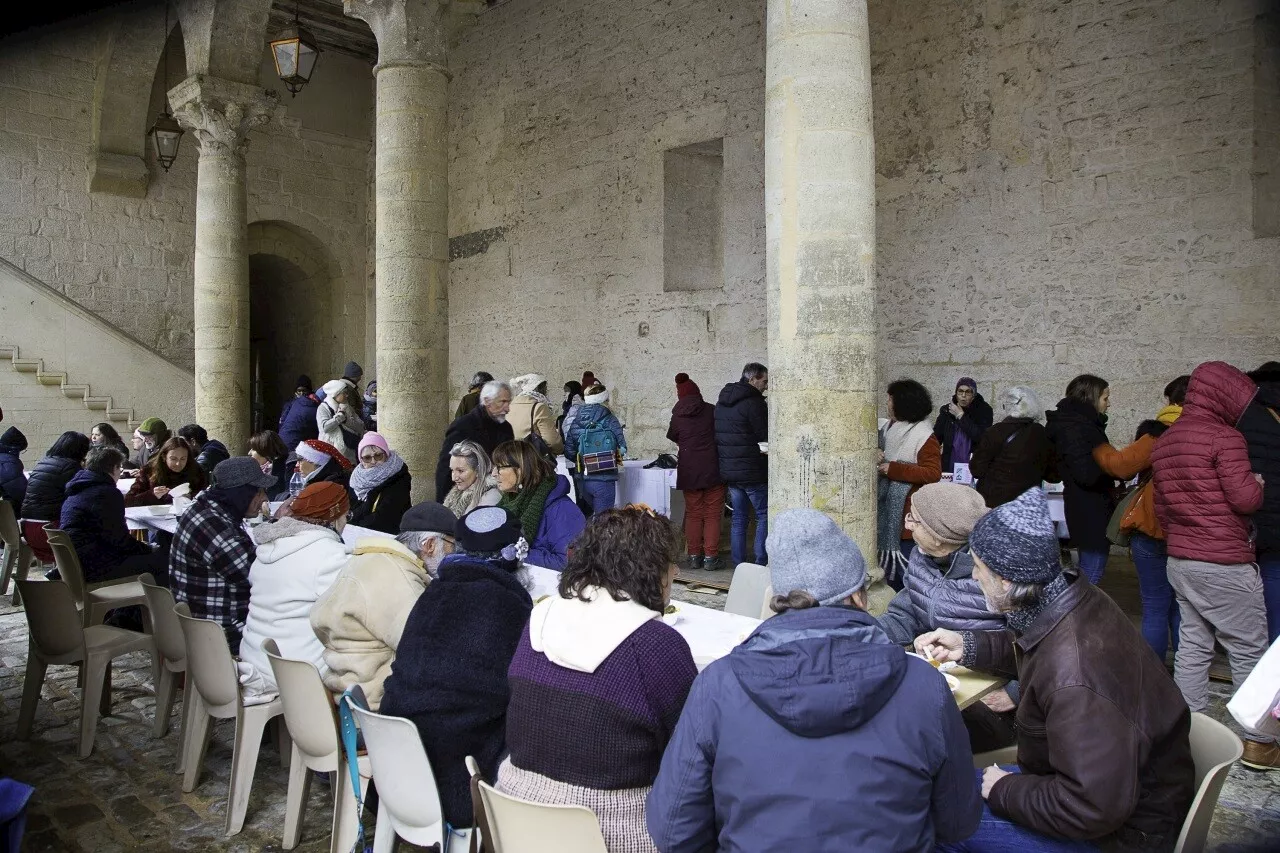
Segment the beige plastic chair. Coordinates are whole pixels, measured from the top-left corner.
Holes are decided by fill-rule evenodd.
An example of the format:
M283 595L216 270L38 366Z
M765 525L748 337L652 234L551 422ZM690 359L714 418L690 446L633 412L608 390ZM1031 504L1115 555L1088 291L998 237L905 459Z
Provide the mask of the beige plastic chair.
M146 596L136 578L124 578L95 583L86 583L82 567L67 532L47 525L45 529L62 580L69 586L82 613L84 627L101 624L107 613L116 608L146 604Z
M473 810L473 823L471 853L493 853L491 845L488 841L491 835L480 789L480 784L484 781L477 764L473 756L466 756L465 765L470 777L470 787Z
M422 848L437 845L444 851L446 827L434 774L416 726L408 719L382 715L354 705L352 709L364 740L379 799L379 803L373 849L375 853L392 853L400 838ZM466 848L470 833L456 833L448 846L450 850Z
M766 601L766 591L770 588L771 576L767 567L749 563L741 563L735 568L723 611L753 618L760 618Z
M481 780L479 787L489 831L488 839L495 853L604 853L608 853L598 819L594 812L584 806L536 803L506 795ZM468 768L474 766L474 760L468 757Z
M975 769L984 769L994 764L999 765L1017 764L1017 746L1013 745L1008 747L973 755L973 761Z
M1195 766L1197 792L1174 849L1174 853L1203 853L1218 798L1231 766L1243 753L1243 743L1228 727L1200 713L1191 713L1190 745Z
M104 688L112 659L122 655L140 651L155 655L153 639L148 635L111 626L97 625L84 628L72 594L66 583L17 579L30 633L30 643L17 731L19 739L29 738L47 669L51 665L79 664L84 672L84 687L81 698L81 726L79 754L82 758L91 755L99 713L110 714L110 687Z
M214 621L193 618L186 604L181 602L175 609L184 636L187 658L187 676L194 684L190 693L191 711L184 716L188 726L182 791L189 794L196 787L211 734L211 719L234 719L236 727L227 807L226 836L234 835L242 830L262 739L267 723L283 713L283 704L278 698L268 703L244 706L236 668L222 627ZM281 760L287 767L288 753L282 748Z
M261 646L269 660L284 708L284 716L292 743L283 846L287 850L293 850L300 842L303 815L312 777L310 771L337 773L333 786L334 808L331 830L330 853L348 853L357 841L359 816L339 732L334 703L315 666L311 663L282 657L274 639L266 639ZM359 756L357 762L361 783L360 796L364 796L371 773L368 756Z
M167 734L176 688L176 676L187 670L185 639L174 609L175 601L169 590L156 584L152 575L147 573L139 576L139 582L144 592L148 612L152 614L152 627L158 654L156 670L158 674L154 680L156 703L153 737L160 738ZM183 717L181 721L177 772L183 772L186 742L189 726L187 716L191 709L191 679L184 679L183 696Z
M0 563L0 597L8 591L10 578L15 576L25 578L27 570L33 559L31 549L22 541L18 521L11 503L6 500L0 502L0 541L3 541L3 557Z

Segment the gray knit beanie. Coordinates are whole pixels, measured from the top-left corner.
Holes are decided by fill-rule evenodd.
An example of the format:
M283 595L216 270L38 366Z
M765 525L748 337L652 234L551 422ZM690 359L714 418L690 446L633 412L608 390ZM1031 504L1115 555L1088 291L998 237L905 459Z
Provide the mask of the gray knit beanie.
M925 527L948 547L959 548L966 543L975 524L986 514L988 509L981 494L969 486L952 483L939 482L923 486L911 496L911 509Z
M813 509L795 509L784 512L772 521L766 543L773 591L782 596L799 589L808 592L823 605L838 604L865 586L867 578L866 564L859 548L827 515Z
M1036 486L1029 489L1013 501L1000 505L981 518L974 527L969 537L970 550L994 573L1012 582L1044 584L1061 574L1060 552L1054 523L1050 517L1048 504L1043 488Z

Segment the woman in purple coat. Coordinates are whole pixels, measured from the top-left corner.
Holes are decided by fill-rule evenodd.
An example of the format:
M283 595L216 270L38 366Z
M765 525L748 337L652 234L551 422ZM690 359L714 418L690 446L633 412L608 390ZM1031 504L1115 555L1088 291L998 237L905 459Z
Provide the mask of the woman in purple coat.
M715 406L704 401L699 388L684 372L675 377L678 401L673 409L667 439L678 445L677 488L683 493L685 501L684 527L688 550L688 567L694 569L718 569L718 553L726 487L720 475L715 432Z
M566 477L556 474L550 462L540 455L528 441L505 441L495 448L492 458L497 486L502 494L499 506L509 510L521 521L523 537L530 547L524 560L527 564L560 571L566 566L569 547L585 527L585 516L569 495L569 483Z

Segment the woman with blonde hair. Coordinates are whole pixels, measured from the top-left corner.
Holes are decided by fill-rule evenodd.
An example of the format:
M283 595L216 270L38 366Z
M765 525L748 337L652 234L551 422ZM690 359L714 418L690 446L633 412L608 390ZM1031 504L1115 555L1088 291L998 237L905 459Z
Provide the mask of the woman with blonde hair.
M474 441L464 440L451 447L449 463L453 486L443 501L443 505L460 518L479 506L497 506L502 496L493 480L492 462L482 447Z

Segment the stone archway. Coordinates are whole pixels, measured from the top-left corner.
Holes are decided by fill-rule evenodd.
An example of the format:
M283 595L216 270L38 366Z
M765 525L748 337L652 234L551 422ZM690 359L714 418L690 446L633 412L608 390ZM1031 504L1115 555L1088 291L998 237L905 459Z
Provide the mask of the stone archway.
M275 220L254 222L247 227L250 280L250 372L251 404L254 430L276 427L281 405L290 398L298 375L307 373L318 386L334 375L338 354L333 292L335 265L326 247L312 233L290 223Z

